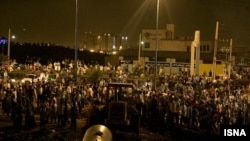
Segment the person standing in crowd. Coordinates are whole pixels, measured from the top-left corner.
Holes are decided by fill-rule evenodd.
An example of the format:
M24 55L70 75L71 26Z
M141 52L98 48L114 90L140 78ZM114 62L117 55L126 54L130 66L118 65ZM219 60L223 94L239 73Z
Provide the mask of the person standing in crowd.
M212 71L210 69L209 73L209 77L212 77Z
M13 127L16 132L20 132L22 129L23 114L22 116L23 109L22 106L20 102L18 102L14 105L12 106L14 106L13 109L12 115L13 121Z
M64 107L63 111L64 109L63 116L63 126L65 126L70 123L69 120L69 106L67 100L64 102Z
M57 128L62 129L63 128L63 124L64 116L63 118L64 112L64 98L61 98L59 101L58 107L57 111L58 109L57 116Z
M40 112L39 110L40 114L40 131L42 131L42 133L45 129L47 121L47 116L46 115L47 111L45 102L44 102L40 104Z
M51 104L51 108L50 113L51 123L56 123L57 119L58 107L57 103L57 99L56 96L53 96L53 98Z
M150 107L150 120L149 125L151 130L152 129L154 131L156 131L156 128L154 124L157 123L157 117L158 113L157 106L158 102L157 104L157 99L156 94L154 94L151 100Z
M3 114L7 114L5 115L9 116L11 112L11 106L12 108L11 103L11 97L9 93L7 92L9 91L4 91L3 99L2 102L2 106Z
M30 102L27 102L27 104L25 108L25 129L29 130L35 126L35 124L34 111L33 107Z
M70 111L70 119L71 117L70 128L71 130L76 131L77 125L77 109L76 104L73 100L72 105Z

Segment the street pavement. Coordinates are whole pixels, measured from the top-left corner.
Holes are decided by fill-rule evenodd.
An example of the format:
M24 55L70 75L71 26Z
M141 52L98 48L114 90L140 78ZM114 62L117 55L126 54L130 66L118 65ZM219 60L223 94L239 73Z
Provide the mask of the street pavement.
M46 130L42 132L41 131L39 125L39 116L36 115L36 125L33 129L29 130L23 130L19 132L14 132L13 127L12 121L11 121L9 116L1 115L0 118L0 140L3 139L3 140L8 139L6 140L21 141L26 141L27 139L41 141L45 140L48 141L51 139L55 139L55 138L59 139L63 141L81 141L83 138L85 132L84 128L86 123L86 119L77 119L77 127L76 131L72 131L69 126L70 125L66 125L66 127L62 129L58 129L56 123L50 123L46 125ZM166 141L172 141L169 137L154 133L150 132L149 131L142 128L140 130L139 138L136 134L132 133L115 131L112 133L113 137L113 141Z
M81 116L81 117L77 118L77 128L74 132L70 127L69 122L65 127L61 129L57 128L57 123L50 123L46 124L45 130L41 130L39 125L40 119L39 114L35 114L35 120L36 126L30 130L24 130L24 129L19 132L15 132L11 118L11 116L3 115L3 114L0 102L0 141L82 141L84 136L87 129L87 118ZM199 138L200 134L196 134L190 138L190 134L186 134L187 132L174 127L174 129L171 128L171 133L170 131L166 131L162 134L150 131L145 128L140 128L139 133L139 137L137 134L133 133L117 131L112 131L112 135L113 139L112 141L191 141L196 140L201 141L210 140L210 136L206 136ZM22 125L24 127L24 119Z
M70 129L70 125L68 124L62 129L58 129L56 123L50 123L46 124L46 126L45 130L40 130L39 122L39 118L40 118L38 114L35 115L35 118L36 126L30 130L22 130L19 132L15 132L12 121L11 122L11 117L6 115L3 115L2 110L0 110L0 141L34 141L32 140L41 141L53 141L57 140L64 141L82 141L86 130L85 126L86 128L87 119L82 117L77 119L77 127L76 131L74 131ZM127 133L116 131L112 132L113 140L114 141L174 141L168 134L164 135L161 135L157 133L153 133L143 128L141 128L138 137L135 133L131 133L125 132ZM24 121L23 124L24 126Z

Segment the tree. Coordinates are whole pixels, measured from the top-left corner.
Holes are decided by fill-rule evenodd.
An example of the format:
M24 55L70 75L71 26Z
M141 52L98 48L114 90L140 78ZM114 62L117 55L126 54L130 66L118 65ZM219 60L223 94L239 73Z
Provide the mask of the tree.
M98 69L94 68L89 68L91 69L88 69L86 73L86 78L87 76L88 81L94 84L98 82L101 78L103 78L109 76L102 71Z

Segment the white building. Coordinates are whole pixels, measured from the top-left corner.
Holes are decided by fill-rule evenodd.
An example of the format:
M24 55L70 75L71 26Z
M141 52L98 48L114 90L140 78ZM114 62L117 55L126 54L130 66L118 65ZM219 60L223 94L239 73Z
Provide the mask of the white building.
M194 31L191 36L187 37L179 37L175 35L175 31L174 24L167 24L165 29L158 29L156 32L156 29L143 29L141 33L141 37L140 42L139 49L130 51L128 51L121 56L123 56L123 60L127 60L137 56L137 60L135 57L133 60L139 61L143 64L150 65L155 65L156 50L157 50L157 62L158 66L165 67L165 72L170 73L177 73L180 67L188 67L189 69L190 63L191 49L191 45L194 39ZM212 64L213 60L213 45L212 41L208 41L200 40L200 63L203 64L203 63L208 64ZM158 47L156 48L156 33L158 33ZM202 37L202 30L201 35Z
M167 24L166 29L159 29L158 32L158 38L159 42L158 47L158 51L173 51L190 52L190 50L191 44L194 38L193 36L185 37L176 37L174 31L174 25L172 24ZM141 34L142 39L140 40L144 43L142 47L142 51L155 51L156 47L156 29L143 29ZM212 42L210 41L202 41L200 42L201 52L204 53L211 53L212 51ZM202 30L201 33L202 35Z

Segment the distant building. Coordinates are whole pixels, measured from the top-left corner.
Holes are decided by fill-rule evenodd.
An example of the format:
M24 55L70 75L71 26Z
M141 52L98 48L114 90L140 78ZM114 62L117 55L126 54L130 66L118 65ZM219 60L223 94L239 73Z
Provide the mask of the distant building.
M5 55L7 53L4 53L8 50L6 49L5 48L5 47L8 43L8 39L2 36L0 36L0 49L1 55Z
M122 49L127 48L128 42L128 37L126 36L121 36L109 33L105 33L101 34L89 32L85 32L84 36L83 38L79 40L80 44L79 49L82 50L91 50L95 52L101 51L106 52L117 51Z
M194 39L193 36L185 37L177 37L175 36L175 32L174 25L172 24L167 24L166 29L162 29L158 30L158 47L157 49L159 53L157 60L162 61L166 61L170 59L174 59L178 62L190 62L190 58L191 44ZM156 30L154 29L143 29L141 35L143 44L141 44L141 57L149 61L154 61L155 59L156 43ZM213 52L212 41L200 41L200 45L201 59L205 61L206 62L212 62L212 56L211 56ZM144 53L149 54L153 54L148 56L143 56ZM186 54L184 55L179 55L181 54Z
M7 44L8 43L8 39L2 36L0 36L0 44Z
M174 24L167 24L165 29L158 29L158 31L155 29L143 29L141 33L141 39L137 49L136 48L120 52L120 59L123 61L131 61L131 60L135 62L140 61L141 64L146 65L155 65L155 58L157 52L157 67L165 67L168 73L177 73L180 67L184 67L189 68L190 64L191 52L191 45L194 39L194 31L192 36L184 37L179 37L175 35L175 31ZM200 40L200 64L213 64L213 56L214 54L212 41L206 40ZM158 33L158 46L156 49L156 33ZM217 64L221 64L220 62ZM199 70L203 71L202 69ZM202 30L201 33L202 35Z

